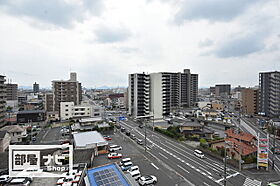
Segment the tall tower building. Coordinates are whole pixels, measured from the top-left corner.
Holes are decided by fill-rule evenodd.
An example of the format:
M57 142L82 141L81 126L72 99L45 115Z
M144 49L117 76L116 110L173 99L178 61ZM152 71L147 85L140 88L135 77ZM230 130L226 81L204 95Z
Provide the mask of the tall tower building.
M81 84L78 80L77 82L77 77L76 73L72 72L70 74L70 79L68 80L56 80L52 81L53 97L54 111L60 111L60 103L63 102L74 102L75 105L77 105L81 103L82 99L82 89Z
M5 76L1 75L0 76L0 126L2 126L4 124L5 114L6 96L5 80Z
M149 92L149 100L146 96L146 102L150 101L149 102L149 111L145 110L147 113L154 114L154 118L157 119L162 118L169 115L171 111L171 109L175 109L179 107L189 107L195 105L197 100L198 88L198 74L191 74L189 69L185 69L183 73L177 72L179 73L165 72L152 73L144 76L149 76L149 89L145 89L145 92ZM129 89L131 93L129 96L130 103L129 106L129 113L134 116L135 115L134 111L137 106L136 104L131 104L131 100L135 100L135 95L141 94L143 93L138 91L131 86L135 86L135 76L129 75ZM148 82L145 83L148 84Z
M242 110L244 113L252 115L257 114L258 110L258 99L259 93L258 95L259 90L258 89L248 88L243 88L241 92L241 96Z
M134 73L136 74L129 74L129 79L128 98L129 114L133 116L133 117L144 116L149 115L150 113L150 76L144 73L143 74L139 73Z
M33 91L34 93L38 93L39 91L39 84L36 83L36 81L33 85Z
M280 115L280 72L276 71L274 72L263 72L259 73L259 112L265 114L266 116L273 117L279 117Z
M18 100L18 94L17 96L18 92L18 85L16 84L9 83L7 84L6 85L6 100Z

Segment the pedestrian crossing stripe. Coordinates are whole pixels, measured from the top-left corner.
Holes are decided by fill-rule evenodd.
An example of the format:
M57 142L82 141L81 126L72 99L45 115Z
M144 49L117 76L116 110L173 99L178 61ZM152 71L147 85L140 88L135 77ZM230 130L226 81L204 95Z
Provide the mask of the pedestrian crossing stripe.
M262 181L261 183L261 181L251 179L247 177L243 185L244 186L261 186Z

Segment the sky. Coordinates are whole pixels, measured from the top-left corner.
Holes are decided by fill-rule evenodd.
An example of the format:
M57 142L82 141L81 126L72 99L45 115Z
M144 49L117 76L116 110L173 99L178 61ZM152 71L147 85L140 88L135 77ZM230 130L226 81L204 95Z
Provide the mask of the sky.
M103 86L120 87L128 86L128 73L148 73L165 71L172 72L183 72L183 69L190 69L192 73L199 74L199 87L208 87L216 84L229 83L233 86L253 86L258 85L258 76L259 72L280 70L280 0L274 0L132 0L49 0L45 1L31 0L0 0L0 67L0 73L21 86L30 86L36 81L42 87L51 87L51 80L69 79L70 72L77 72L78 79L84 87L91 88Z

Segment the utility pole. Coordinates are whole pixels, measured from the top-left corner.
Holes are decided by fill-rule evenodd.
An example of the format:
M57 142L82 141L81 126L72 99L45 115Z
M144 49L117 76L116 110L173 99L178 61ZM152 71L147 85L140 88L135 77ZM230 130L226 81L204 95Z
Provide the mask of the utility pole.
M147 152L147 139L146 126L146 122L144 122L145 132L145 152Z
M273 155L273 159L272 163L273 161L272 168L274 171L275 163L275 147L276 143L275 145L276 141L276 132L274 123L272 120L273 132L274 135L273 140L273 152L272 150Z
M226 166L227 161L226 163L227 155L226 149L227 145L226 140L225 142L224 155L224 186L226 186L226 175L227 177L226 170L227 169Z
M240 144L239 148L240 148L238 152L239 152L240 157L239 164L239 170L240 172L242 168L241 164L242 158L242 147ZM239 134L240 136L241 128L241 112L239 112ZM241 145L241 140L239 137L239 141Z

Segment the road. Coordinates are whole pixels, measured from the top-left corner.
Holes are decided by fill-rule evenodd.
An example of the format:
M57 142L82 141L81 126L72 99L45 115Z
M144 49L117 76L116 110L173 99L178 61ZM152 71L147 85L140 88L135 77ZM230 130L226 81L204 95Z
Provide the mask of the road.
M185 180L187 185L210 185L214 185L223 184L224 178L223 180L224 167L223 163L209 157L205 159L201 159L197 157L193 154L193 149L164 136L158 133L154 132L150 129L147 129L147 145L150 147L146 154L149 154L159 161L163 165L168 167ZM252 185L261 185L261 182L253 179L249 179L244 175L237 171L231 168L227 168L227 185L243 185L246 180L249 183L255 183ZM136 123L132 121L128 120L129 121L121 121L122 126L129 130L133 133L139 138L144 139L144 134L145 129L140 129Z
M242 120L241 128L246 131L249 132L254 135L258 133L260 133L261 136L266 137L267 135L268 134L261 129L256 126L255 123L250 120L250 119L243 117ZM280 176L280 157L279 155L275 155L275 170ZM273 147L273 137L270 137L269 140L269 150L270 149ZM271 150L269 152L270 163L272 163L273 158L273 154ZM277 139L276 142L276 146L280 146L280 143ZM253 131L255 132L252 132Z

